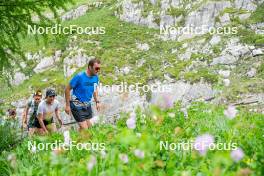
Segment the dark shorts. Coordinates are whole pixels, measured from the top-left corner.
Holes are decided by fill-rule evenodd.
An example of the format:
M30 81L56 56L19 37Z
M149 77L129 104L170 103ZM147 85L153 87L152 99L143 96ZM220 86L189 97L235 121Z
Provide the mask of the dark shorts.
M38 120L39 119L35 119L34 123L34 127L38 128L42 128ZM49 125L53 123L53 117L51 120L47 121L48 120L43 120L45 126Z
M75 120L78 122L82 122L86 120L91 119L93 115L92 110L91 104L85 104L78 101L70 101L70 105L71 111Z

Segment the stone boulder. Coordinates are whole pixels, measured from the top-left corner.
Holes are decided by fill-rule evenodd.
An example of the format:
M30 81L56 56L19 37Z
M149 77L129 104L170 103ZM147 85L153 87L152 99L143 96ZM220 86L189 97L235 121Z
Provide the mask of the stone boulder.
M45 57L42 59L40 61L37 65L33 70L35 71L33 72L39 73L43 72L49 69L54 66L55 62L55 60L53 56L48 56L50 57Z
M235 0L234 2L235 8L241 9L245 10L252 11L256 10L257 6L254 2L257 2L253 0Z
M27 77L24 73L20 72L16 72L13 77L13 78L10 79L11 86L12 85L16 86L24 82L24 80L28 79L28 75Z
M167 94L170 100L170 101L174 102L179 101L185 106L191 103L192 101L201 100L205 101L213 99L216 93L212 88L212 86L208 84L202 83L200 83L192 84L181 81L177 81L176 83L172 83L164 85L162 86L165 86L171 89L165 94ZM151 103L157 105L159 104L159 97L165 93L157 92L153 92L151 98Z
M76 52L74 51L67 56L65 58L63 63L64 69L64 75L65 77L69 77L79 68L86 66L89 60L95 57L88 57L85 53L84 55L83 50L79 49Z
M220 13L220 12L226 8L231 7L231 5L230 1L224 1L218 2L214 1L216 2L209 2L196 10L196 11L191 12L187 17L186 19L185 26L201 27L204 26L210 27L214 27L215 21L215 17L217 17Z
M73 9L67 12L61 16L61 19L62 21L75 19L81 16L85 15L88 10L89 7L86 5L82 5L80 6L75 9Z

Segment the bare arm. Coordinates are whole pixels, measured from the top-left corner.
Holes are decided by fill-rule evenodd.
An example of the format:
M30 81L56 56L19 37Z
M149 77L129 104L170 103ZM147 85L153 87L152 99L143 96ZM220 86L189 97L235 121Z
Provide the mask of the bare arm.
M39 116L37 117L40 125L41 127L44 131L44 132L48 132L48 131L43 121L43 114L41 113L37 115Z
M98 87L97 87L93 94L94 99L96 103L96 108L98 112L100 109L100 104L98 96Z
M97 87L93 94L93 95L95 102L99 102L98 93L98 87Z
M61 118L59 114L59 109L56 109L55 112L56 117L58 120L61 126L62 124L63 126Z
M70 92L72 88L71 88L70 84L68 84L65 89L65 98L66 104L65 111L68 115L70 112Z

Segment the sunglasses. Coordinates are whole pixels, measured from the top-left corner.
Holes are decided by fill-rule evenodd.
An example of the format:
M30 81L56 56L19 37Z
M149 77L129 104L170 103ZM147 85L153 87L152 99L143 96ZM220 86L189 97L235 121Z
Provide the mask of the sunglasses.
M100 71L100 67L95 67L96 72L97 71Z
M47 97L53 98L56 96L54 95L50 96Z

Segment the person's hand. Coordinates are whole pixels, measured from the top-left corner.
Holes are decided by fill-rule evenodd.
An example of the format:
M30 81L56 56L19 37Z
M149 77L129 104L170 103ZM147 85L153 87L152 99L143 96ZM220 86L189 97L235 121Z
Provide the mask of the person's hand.
M49 133L49 132L46 128L44 131L45 136L46 135L50 134Z
M67 105L66 104L65 111L69 116L71 109L70 111L70 107L71 106Z

